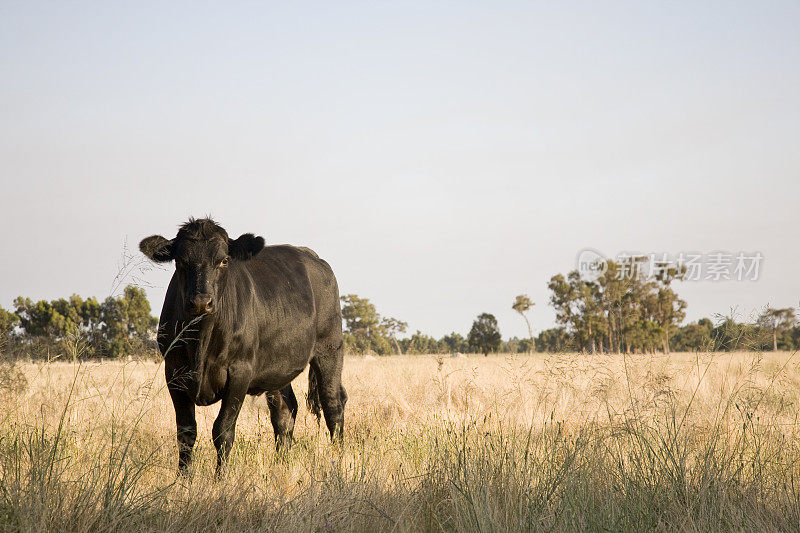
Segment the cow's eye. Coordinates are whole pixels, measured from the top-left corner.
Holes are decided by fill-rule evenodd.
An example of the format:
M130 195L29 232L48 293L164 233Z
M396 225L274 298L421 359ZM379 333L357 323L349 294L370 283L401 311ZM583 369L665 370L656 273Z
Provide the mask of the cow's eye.
M226 257L220 262L219 267L225 267L227 266L229 261L228 257Z

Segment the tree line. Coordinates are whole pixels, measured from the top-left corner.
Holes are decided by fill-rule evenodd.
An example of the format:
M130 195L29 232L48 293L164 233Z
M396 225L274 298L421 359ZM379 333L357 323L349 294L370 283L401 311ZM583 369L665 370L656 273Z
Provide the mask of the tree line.
M752 323L738 322L732 317L722 317L715 322L707 317L683 326L687 304L673 290L673 283L682 280L686 272L684 268L668 266L649 272L644 271L645 257L630 257L620 261L606 261L594 280L584 279L576 269L566 275L554 275L547 284L551 292L550 303L555 310L558 327L542 331L535 341L537 351L572 351L613 353L691 351L775 350L800 348L800 332L793 308L776 309L767 307Z
M151 308L144 289L128 284L120 296L107 298L102 302L93 297L84 299L76 293L68 298L35 301L20 296L14 300L14 311L9 311L0 307L0 344L3 352L34 359L47 359L64 356L74 359L83 358L118 357L153 350L157 319L151 315Z
M671 351L800 350L800 326L793 308L767 308L753 322L740 322L729 316L713 321L707 317L683 326L686 304L673 289L673 283L684 275L679 269L665 269L650 278L637 270L637 258L630 258L628 265L608 261L604 270L593 280L584 279L577 270L553 276L547 284L551 294L549 302L556 312L557 326L543 330L535 336L528 314L535 304L526 294L518 295L510 306L526 323L528 337L503 339L495 315L481 312L474 320L466 336L454 331L437 339L418 330L407 336L408 323L395 318L381 316L369 299L351 293L341 297L345 348L346 353L383 355L404 354L567 352L603 353ZM102 302L93 297L85 299L77 295L50 301L17 297L12 312L0 307L0 351L34 359L51 358L58 355L73 358L119 357L142 352L154 353L157 319L151 315L151 308L143 289L129 284L120 296L107 298Z
M547 282L550 293L549 304L555 309L557 326L543 330L535 337L528 313L535 304L526 294L517 295L510 307L524 319L529 334L527 338L513 337L503 341L495 316L483 312L475 319L466 338L455 331L438 339L418 331L405 338L397 339L407 328L406 322L393 318L382 318L369 300L352 294L342 297L346 348L349 353L374 353L380 355L395 353L413 354L467 352L487 354L493 352L513 353L536 352L632 353L638 352L766 350L800 350L800 328L793 308L766 308L753 322L740 322L731 317L723 317L713 321L707 317L682 326L687 305L674 290L673 285L685 276L685 268L667 265L645 271L646 257L630 257L616 261L605 261L593 279L585 279L577 270L555 275Z
M407 331L408 323L394 318L381 316L372 301L354 294L341 296L345 349L346 353L385 355L403 353L408 354L486 352L500 351L503 344L496 318L487 312L479 315L466 337L455 331L437 339L418 330L409 336L402 338L397 338Z

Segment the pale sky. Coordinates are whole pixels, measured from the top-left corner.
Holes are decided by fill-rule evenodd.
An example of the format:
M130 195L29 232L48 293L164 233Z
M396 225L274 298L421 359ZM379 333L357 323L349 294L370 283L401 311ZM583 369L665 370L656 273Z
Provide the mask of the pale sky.
M516 294L527 293L536 303L532 318L536 332L555 323L546 281L575 267L576 254L587 246L604 252L759 251L765 256L758 282L684 283L676 289L688 302L688 320L736 309L746 316L764 306L797 306L800 301L800 238L800 5L796 2L492 2L236 3L50 3L0 2L0 213L3 259L0 263L0 305L9 308L15 295L47 300L76 293L104 298L111 292L126 241L136 256L139 239L157 232L171 238L185 219L210 213L233 235L259 233L270 243L309 245L333 266L342 292L370 298L381 312L437 337L453 330L466 334L477 313L495 313L504 337L527 334L523 321L509 308ZM157 317L171 271L139 272Z

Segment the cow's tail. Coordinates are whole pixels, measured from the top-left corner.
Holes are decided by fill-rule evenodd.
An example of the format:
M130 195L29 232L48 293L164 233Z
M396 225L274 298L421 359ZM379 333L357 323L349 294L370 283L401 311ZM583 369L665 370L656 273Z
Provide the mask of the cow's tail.
M309 384L307 398L307 407L316 416L318 424L321 416L321 403L319 393L319 383L313 367L310 367L308 372Z

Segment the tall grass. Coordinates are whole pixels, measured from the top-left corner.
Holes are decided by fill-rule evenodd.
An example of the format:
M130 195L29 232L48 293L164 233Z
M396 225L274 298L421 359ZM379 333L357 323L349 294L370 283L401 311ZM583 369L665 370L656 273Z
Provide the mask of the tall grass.
M572 354L435 360L429 357L396 357L374 360L347 358L344 377L349 395L345 444L335 447L308 413L299 414L295 445L286 455L276 456L265 399L250 399L243 408L229 470L222 480L213 482L215 453L209 439L217 407L198 409L199 438L193 479L175 479L177 452L174 440L174 420L160 365L145 362L77 365L61 363L19 365L27 384L0 387L0 528L7 531L232 530L320 531L673 530L797 530L800 526L798 423L800 368L792 355L738 353L698 356L583 356ZM305 379L299 378L295 389L303 395Z

